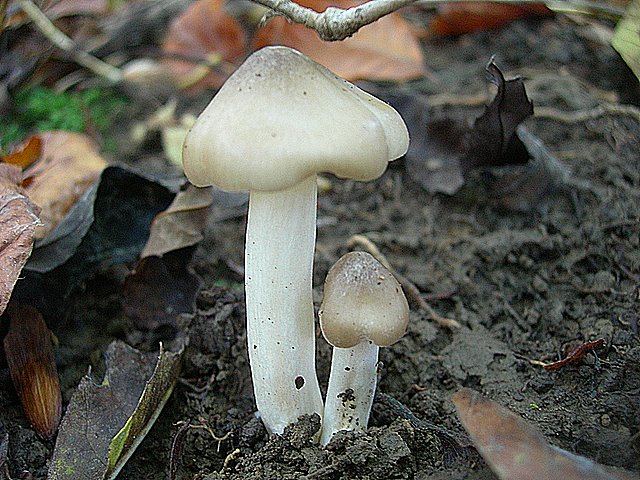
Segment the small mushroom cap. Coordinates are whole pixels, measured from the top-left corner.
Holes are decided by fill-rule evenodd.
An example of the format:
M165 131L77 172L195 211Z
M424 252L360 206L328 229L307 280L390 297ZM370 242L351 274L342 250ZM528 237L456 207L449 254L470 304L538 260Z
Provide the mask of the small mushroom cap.
M399 283L391 273L369 254L365 252L350 252L339 259L329 271L325 281L323 302L319 314L322 332L328 342L339 348L350 348L368 339L379 346L388 346L400 339L406 331L409 318L409 307L405 296Z
M368 181L379 177L386 169L388 162L405 154L408 147L409 138L405 122L392 107L337 76L300 53L287 47L277 46L264 48L252 54L230 77L202 113L188 134L183 147L184 170L190 181L197 186L215 185L226 191L274 191L286 189L319 172L330 172L341 178Z

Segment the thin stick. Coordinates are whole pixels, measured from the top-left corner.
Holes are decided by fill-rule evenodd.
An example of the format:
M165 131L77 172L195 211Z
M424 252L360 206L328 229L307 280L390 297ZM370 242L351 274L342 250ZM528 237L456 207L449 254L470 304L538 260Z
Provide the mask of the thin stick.
M453 319L447 318L440 315L425 301L416 285L407 278L397 272L386 258L374 243L364 235L353 235L347 242L348 249L358 246L364 249L380 262L386 268L394 275L403 288L406 294L422 309L427 313L430 319L434 321L440 326L453 330L461 327L460 323Z
M330 7L321 13L309 8L302 6L291 0L253 0L254 2L262 5L272 10L273 14L284 16L290 21L301 24L316 31L322 40L331 41L343 40L351 36L361 28L398 9L415 2L417 0L371 0L361 5L346 9Z
M572 111L564 111L548 107L535 107L534 117L539 118L545 118L568 124L574 123L578 123L602 117L606 115L617 115L628 116L640 122L640 109L632 105L610 104L602 104L591 109Z
M291 0L253 0L254 2L269 8L271 12L265 18L275 15L283 16L289 21L301 24L316 31L322 40L331 41L343 40L353 35L362 27L372 23L384 16L410 4L431 5L454 2L463 3L475 2L479 0L370 0L364 4L346 9L330 7L323 12L317 12L312 9L302 6ZM605 16L615 19L621 18L625 11L589 0L547 0L544 4L551 10L558 13L564 13ZM515 4L541 3L540 0L492 0L496 3Z
M17 0L20 7L32 21L40 32L57 47L70 54L75 62L84 67L90 70L97 75L105 78L113 83L119 83L122 79L122 72L117 68L99 59L80 49L74 41L58 29L34 3L30 0Z

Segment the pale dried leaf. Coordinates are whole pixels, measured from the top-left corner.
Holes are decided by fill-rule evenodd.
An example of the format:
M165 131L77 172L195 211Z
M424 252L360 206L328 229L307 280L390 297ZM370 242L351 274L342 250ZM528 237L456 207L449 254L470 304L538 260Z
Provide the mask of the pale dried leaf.
M49 131L39 135L42 141L42 152L41 159L33 165L24 173L32 178L26 189L29 196L42 210L41 217L43 225L36 233L36 238L42 238L55 228L85 191L98 179L101 172L107 166L107 162L99 155L97 146L89 136L83 134L64 131Z
M351 37L341 42L326 42L320 39L315 31L298 24L288 23L285 19L280 17L273 19L257 33L254 45L256 49L269 45L284 45L298 50L347 80L403 81L418 78L425 74L423 53L418 40L407 23L398 12L383 17L370 25L364 27ZM318 11L323 11L330 6L348 8L362 4L364 1L346 0L307 0L297 2Z

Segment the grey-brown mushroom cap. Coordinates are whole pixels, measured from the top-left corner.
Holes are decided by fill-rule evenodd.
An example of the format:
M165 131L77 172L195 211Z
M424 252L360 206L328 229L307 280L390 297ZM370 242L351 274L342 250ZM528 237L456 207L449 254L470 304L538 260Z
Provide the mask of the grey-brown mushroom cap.
M367 252L350 252L339 259L330 270L325 280L324 297L319 313L322 332L329 343L340 348L350 348L364 341L371 341L379 346L389 346L401 338L406 331L409 319L409 307L405 296L400 285L392 274Z
M408 131L400 115L389 105L363 91L296 51L287 47L266 47L251 55L226 82L199 117L187 136L183 148L184 170L190 181L197 186L215 185L227 191L272 191L285 189L316 173L328 172L342 178L366 181L379 177L385 170L389 161L404 155L408 147Z

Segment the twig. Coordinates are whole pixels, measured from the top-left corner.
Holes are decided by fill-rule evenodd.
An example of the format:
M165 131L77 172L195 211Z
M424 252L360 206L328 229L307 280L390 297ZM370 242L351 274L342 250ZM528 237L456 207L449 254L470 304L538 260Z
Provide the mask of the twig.
M301 24L316 31L322 40L331 41L343 40L353 35L362 27L374 22L382 17L416 1L417 0L371 0L361 5L346 9L330 7L321 13L298 4L291 0L253 0L254 2L262 5L272 10L273 14L284 16L290 21Z
M74 61L80 65L90 70L97 75L105 78L113 83L119 83L122 79L122 72L117 68L99 59L80 49L74 41L58 29L34 3L30 0L17 0L20 7L31 20L42 34L57 47L70 54Z
M353 35L361 28L376 21L380 18L401 8L417 2L422 5L435 5L441 3L471 3L479 0L371 0L361 5L346 9L329 7L322 13L300 5L292 0L253 0L254 2L269 8L271 12L266 16L280 15L292 22L301 24L316 31L322 40L331 41L343 40ZM558 13L565 13L606 16L615 19L621 18L625 11L589 0L546 0L545 5L551 10ZM540 0L492 0L496 3L515 4L540 3Z
M354 235L346 242L349 248L356 246L363 248L374 257L388 270L393 274L402 286L406 294L422 309L428 314L430 319L436 322L439 326L454 330L462 326L456 320L444 317L440 315L425 301L416 285L407 278L396 271L374 243L364 235Z
M617 115L628 116L640 122L640 109L632 105L610 104L602 104L591 109L572 111L564 111L549 107L536 107L534 114L535 118L546 118L569 124L574 123L578 123L599 118L606 115Z

